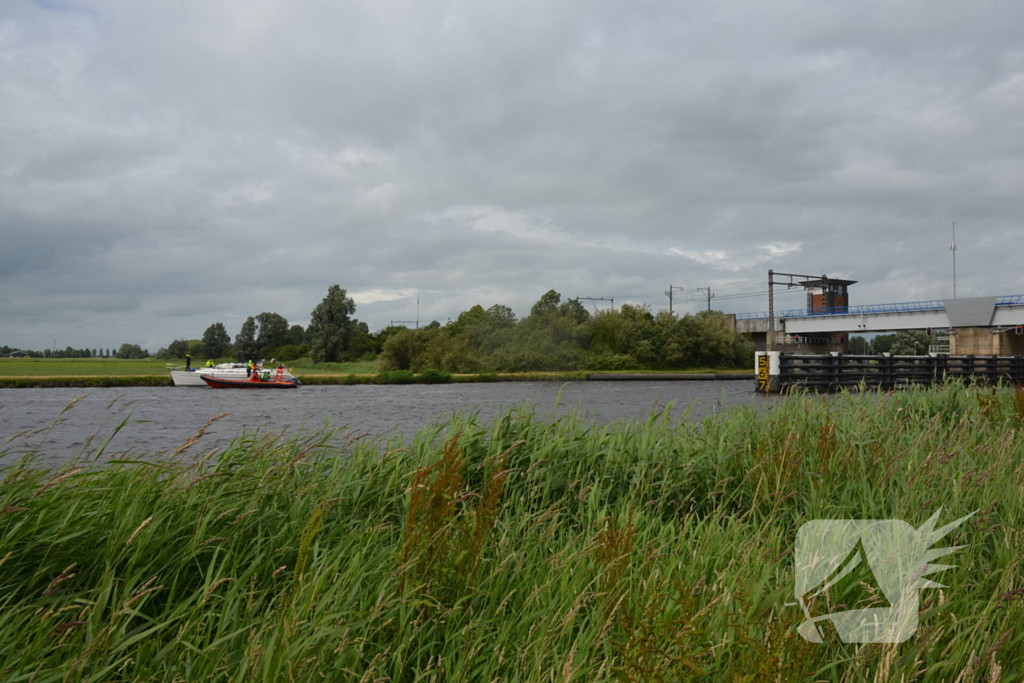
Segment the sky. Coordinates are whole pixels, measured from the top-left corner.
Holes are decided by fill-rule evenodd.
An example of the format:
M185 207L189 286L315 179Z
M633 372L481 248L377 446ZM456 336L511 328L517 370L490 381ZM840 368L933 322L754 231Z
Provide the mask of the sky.
M728 297L766 291L768 270L852 279L851 304L943 299L953 296L952 237L955 224L957 296L1024 294L1024 2L724 0L650 1L290 0L3 0L0 11L0 343L19 348L115 348L131 342L154 351L179 338L198 338L216 321L236 336L246 317L272 311L301 326L335 283L357 302L356 316L376 331L395 320L445 323L474 305L508 304L521 318L545 291L667 308L672 285L676 313L701 311L709 287L714 308L728 312L767 311L767 296ZM803 294L782 290L775 306L799 308ZM593 310L612 303L585 300Z

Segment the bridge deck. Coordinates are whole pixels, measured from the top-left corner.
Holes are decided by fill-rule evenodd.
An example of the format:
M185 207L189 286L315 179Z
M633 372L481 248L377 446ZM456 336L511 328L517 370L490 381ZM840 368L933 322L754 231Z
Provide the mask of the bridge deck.
M805 334L839 332L881 332L932 328L945 329L960 327L1013 327L1024 324L1024 295L1007 295L995 297L982 297L973 299L937 300L839 307L820 309L793 309L778 311L775 317L781 322L782 330L789 334ZM754 327L762 327L756 321L767 321L769 313L736 314L737 326L741 331L758 331Z

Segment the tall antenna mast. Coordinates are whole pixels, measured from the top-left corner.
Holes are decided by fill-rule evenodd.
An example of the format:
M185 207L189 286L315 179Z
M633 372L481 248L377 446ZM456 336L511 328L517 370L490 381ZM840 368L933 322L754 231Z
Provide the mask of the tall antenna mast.
M952 239L950 249L952 253L953 290L953 298L957 298L956 289L956 252L955 229L956 223L958 222L956 218L951 218L952 230Z
M418 331L419 323L419 314L420 300L419 291L417 288L417 307L416 324L416 328ZM955 291L954 293L954 299L955 297Z

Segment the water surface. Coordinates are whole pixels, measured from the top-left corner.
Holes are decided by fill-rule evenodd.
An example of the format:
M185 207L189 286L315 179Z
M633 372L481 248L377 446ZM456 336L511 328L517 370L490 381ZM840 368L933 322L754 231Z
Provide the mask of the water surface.
M755 394L752 380L720 381L668 381L520 382L411 385L304 386L294 391L238 391L182 387L0 389L0 443L18 435L0 449L9 451L0 464L29 449L38 449L45 464L57 464L86 450L92 451L122 423L126 423L109 442L104 455L119 454L152 457L172 453L213 417L224 414L192 449L222 448L243 431L309 431L326 425L368 434L399 434L409 437L423 427L457 412L476 412L485 423L507 408L533 405L540 417L565 415L569 407L579 409L589 421L604 423L647 417L652 410L673 402L673 415L680 415L693 403L688 419L699 419L737 404L768 405L778 398ZM61 414L62 409L77 399L73 406Z

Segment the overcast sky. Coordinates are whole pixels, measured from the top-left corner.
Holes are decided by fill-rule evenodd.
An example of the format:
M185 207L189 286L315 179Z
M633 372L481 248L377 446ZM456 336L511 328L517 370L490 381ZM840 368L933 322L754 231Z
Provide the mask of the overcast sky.
M0 10L0 343L22 348L115 347L129 341L154 351L177 338L197 338L215 321L235 336L245 318L269 310L303 326L332 283L347 289L371 330L399 320L419 320L445 322L473 305L507 304L521 317L545 290L667 307L666 288L677 285L676 311L698 311L706 303L679 303L709 286L723 297L712 305L730 312L767 310L767 297L726 299L725 294L765 290L768 270L853 278L852 304L926 300L952 296L951 219L956 218L958 296L1024 294L1024 2L655 1L334 1L297 0L2 0ZM778 299L783 308L803 305L800 293Z

